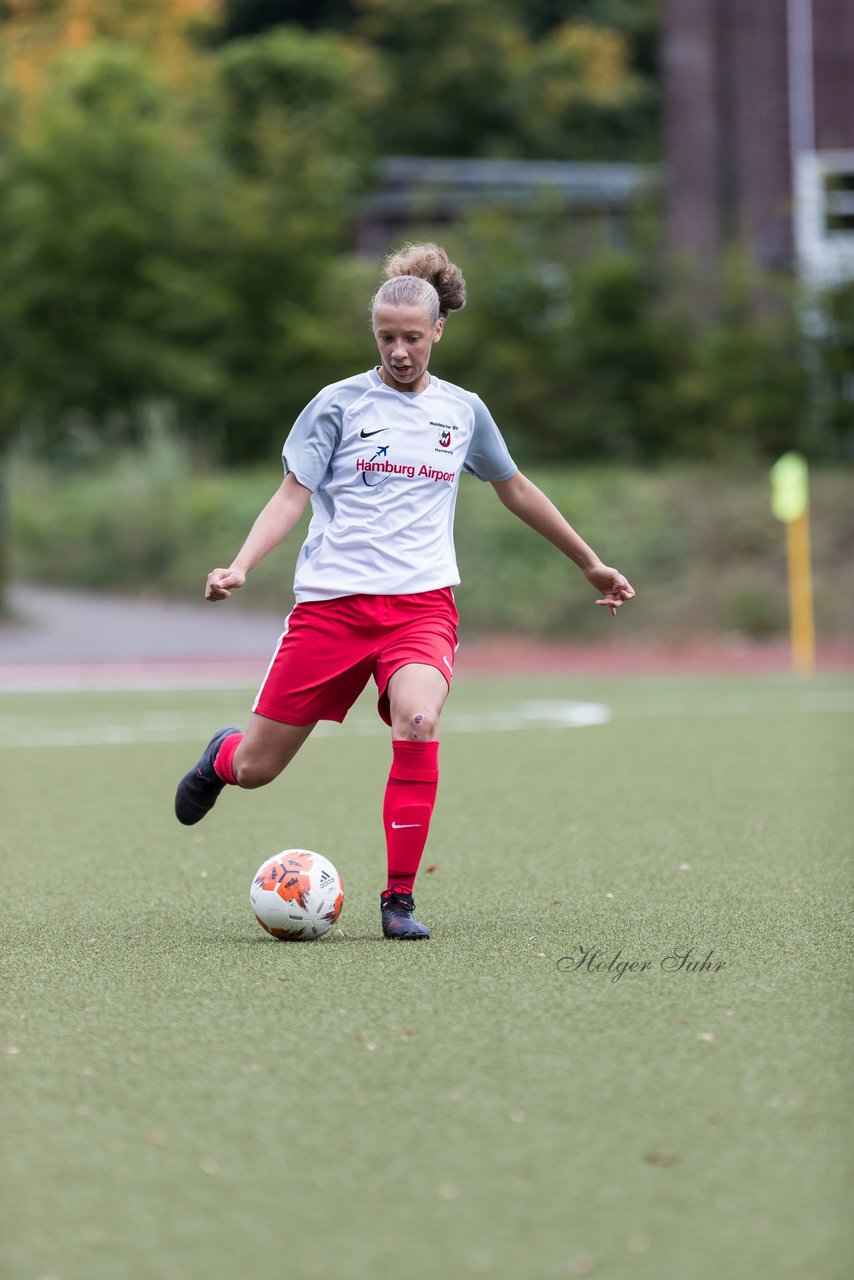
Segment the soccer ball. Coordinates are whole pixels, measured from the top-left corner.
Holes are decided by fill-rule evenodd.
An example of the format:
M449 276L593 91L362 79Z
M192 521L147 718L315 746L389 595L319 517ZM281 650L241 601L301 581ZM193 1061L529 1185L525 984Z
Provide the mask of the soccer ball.
M285 941L315 939L326 933L337 921L343 905L343 887L337 870L327 858L313 851L301 849L287 849L265 861L256 874L250 888L250 904L258 923L275 938Z

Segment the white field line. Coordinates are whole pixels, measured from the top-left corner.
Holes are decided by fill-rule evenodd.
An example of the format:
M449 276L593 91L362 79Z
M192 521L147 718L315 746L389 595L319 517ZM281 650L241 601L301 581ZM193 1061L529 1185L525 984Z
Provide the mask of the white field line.
M189 691L209 692L244 690L256 691L263 673L259 666L257 675L227 674L160 673L148 671L130 674L85 674L66 673L11 674L0 667L0 696L57 693L119 693Z
M683 693L664 691L655 695L654 700L623 704L620 710L620 717L631 716L653 717L682 716L694 714L713 715L800 713L849 712L854 710L854 689L834 690L820 690L798 689L776 693L724 693L691 699Z
M802 714L845 713L854 711L854 689L837 690L796 690L783 696L735 694L693 699L682 694L662 695L623 704L616 712L606 703L570 700L528 700L502 709L474 711L448 709L442 719L443 728L448 734L578 728L607 724L611 720L668 716L682 718L690 716L797 713ZM38 722L34 716L24 712L0 717L0 749L138 745L202 742L211 734L211 716L151 713L119 723L90 712L89 723L61 725ZM387 728L375 714L356 710L343 726L321 722L312 736L324 738L343 733L348 736L371 736L387 734Z
M210 717L202 723L197 717L147 716L143 714L138 721L131 723L92 723L85 725L54 726L33 724L24 717L0 717L0 749L160 744L199 741L210 735ZM566 701L559 703L524 703L504 711L448 713L443 717L443 728L452 733L505 732L535 729L582 727L607 723L612 712L605 704ZM343 727L343 732L351 736L369 736L386 734L389 730L377 717L355 713ZM342 727L322 721L311 736L326 737L341 733Z

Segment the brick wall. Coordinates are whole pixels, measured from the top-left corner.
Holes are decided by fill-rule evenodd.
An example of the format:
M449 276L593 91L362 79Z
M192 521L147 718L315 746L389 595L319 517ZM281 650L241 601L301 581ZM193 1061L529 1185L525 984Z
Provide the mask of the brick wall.
M813 0L812 9L813 35L813 67L815 122L815 142L817 150L854 149L854 0Z
M670 248L692 253L699 262L713 264L723 246L738 241L764 266L789 267L791 260L791 178L788 126L786 0L666 0L663 51L667 164L667 228Z

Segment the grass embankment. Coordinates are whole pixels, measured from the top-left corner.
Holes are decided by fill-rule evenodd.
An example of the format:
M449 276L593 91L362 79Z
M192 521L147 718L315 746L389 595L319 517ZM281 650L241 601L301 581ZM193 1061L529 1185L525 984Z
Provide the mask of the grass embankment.
M787 623L785 536L770 510L767 469L679 465L654 472L622 467L571 467L529 471L603 558L624 570L640 593L631 613L633 639L683 641L712 633L759 639L784 633ZM96 468L62 473L19 463L14 469L11 506L13 571L31 581L126 592L193 598L211 567L229 562L281 475L276 468L226 474L195 470L179 448L163 441L141 453L125 453ZM463 584L460 597L468 634L513 630L578 638L604 635L589 593L573 569L565 574L557 554L504 512L488 486L465 477L458 502L457 543ZM812 477L812 525L817 629L825 641L854 632L854 510L851 468L814 469ZM295 536L256 570L245 592L246 604L280 611L287 605L299 538Z

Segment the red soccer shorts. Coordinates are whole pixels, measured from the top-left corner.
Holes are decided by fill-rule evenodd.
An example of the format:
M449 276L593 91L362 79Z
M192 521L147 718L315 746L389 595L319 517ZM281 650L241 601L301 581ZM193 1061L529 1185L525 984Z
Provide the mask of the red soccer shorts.
M286 621L285 628L252 710L270 719L293 725L308 725L320 719L342 722L372 675L378 687L378 712L387 724L391 723L387 685L394 672L412 662L438 668L450 685L457 642L458 615L450 587L407 595L354 595L297 604Z

